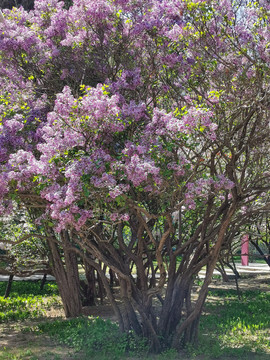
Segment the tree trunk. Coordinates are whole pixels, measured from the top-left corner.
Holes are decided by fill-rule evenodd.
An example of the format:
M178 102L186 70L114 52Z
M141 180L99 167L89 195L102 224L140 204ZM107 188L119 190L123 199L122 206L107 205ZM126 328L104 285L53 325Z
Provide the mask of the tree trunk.
M255 247L260 254L264 260L268 265L270 268L270 258L268 254L266 255L268 256L265 255L259 246L255 241L251 240L252 245Z
M40 286L40 290L43 290L44 288L44 286L46 282L47 274L44 274L44 275L41 282Z
M220 273L222 277L222 281L225 282L229 282L229 278L224 267L222 260L221 261L220 259L219 264L217 264L216 268Z
M14 275L10 275L9 278L7 286L5 292L4 298L10 297L9 296L11 289L12 284Z
M79 284L78 268L76 256L75 254L70 252L69 250L65 249L64 254L66 265L65 267L62 259L58 246L54 237L48 239L48 244L51 251L50 257L51 257L53 275L55 276L61 298L63 303L66 318L72 317L76 317L82 314L82 306L80 297Z
M173 337L172 346L177 349L180 349L182 345L186 345L188 343L196 343L198 331L199 321L201 314L206 298L208 291L208 287L211 282L213 274L224 239L225 234L229 225L231 219L235 211L235 204L233 204L227 211L226 215L224 215L223 220L220 226L218 234L216 243L211 250L211 257L207 262L207 268L206 275L195 306L193 307L192 311L188 313L186 318L178 327Z
M105 295L105 291L102 280L99 273L97 273L98 292L98 296L100 299L101 304L103 304L103 302ZM100 267L102 266L101 262L99 262ZM103 271L105 276L106 276L105 272L102 270ZM105 270L106 272L106 269Z
M85 263L85 272L87 283L87 287L85 297L86 297L85 301L85 305L90 306L94 306L95 304L96 291L95 286L96 286L95 269L91 266L89 264Z

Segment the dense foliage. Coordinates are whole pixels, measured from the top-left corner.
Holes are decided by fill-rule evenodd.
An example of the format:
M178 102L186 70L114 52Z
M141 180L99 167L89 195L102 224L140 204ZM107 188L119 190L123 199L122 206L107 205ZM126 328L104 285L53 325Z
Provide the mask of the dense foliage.
M62 1L35 1L35 9L29 12L19 9L5 10L0 35L1 126L0 131L0 213L12 213L14 201L32 212L37 225L47 234L55 276L61 272L59 243L64 249L67 270L76 264L75 253L99 274L123 331L131 329L149 338L153 350L158 351L169 344L177 348L196 339L199 320L209 284L220 250L235 219L249 207L249 214L265 209L269 183L269 17L270 5L268 1L207 1L173 0L167 1L75 0L69 9ZM120 284L123 306L119 308L100 263L104 264L116 273ZM206 277L196 304L191 303L191 287L197 272L207 264ZM71 278L70 289L78 284L78 276L63 276L59 284ZM67 316L74 316L79 308L79 299L74 299L76 307L66 309ZM155 297L159 298L160 306L156 306ZM68 289L68 295L77 293ZM60 295L65 297L63 286Z

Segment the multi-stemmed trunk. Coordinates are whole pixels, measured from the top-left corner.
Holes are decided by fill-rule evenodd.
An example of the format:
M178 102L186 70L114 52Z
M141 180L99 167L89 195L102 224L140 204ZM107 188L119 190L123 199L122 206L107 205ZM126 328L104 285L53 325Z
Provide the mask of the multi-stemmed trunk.
M61 233L61 244L63 248L63 255L61 254L59 246L56 238L53 234L49 236L47 240L50 251L50 256L52 271L57 283L59 291L63 304L65 315L67 318L72 317L76 317L82 314L82 304L80 294L80 288L78 268L77 256L72 250L68 243L67 233Z
M228 226L235 210L235 206L230 206L226 201L219 209L219 222L215 224L216 216L209 213L214 203L209 200L209 210L194 232L194 237L189 241L178 243L175 252L172 248L173 228L168 221L164 226L164 233L154 249L150 225L134 217L130 221L130 237L128 243L124 238L123 225L119 224L115 244L105 240L103 232L96 228L89 237L77 237L78 249L83 242L86 251L84 255L87 262L96 269L101 278L108 297L118 318L121 330L127 332L131 330L149 340L151 351L158 352L167 347L172 346L178 349L188 343L196 343L198 335L199 321L207 294L208 288ZM120 303L111 288L109 279L103 271L100 262L113 270L118 278L120 286ZM199 271L206 266L206 275L202 286L197 298L192 295L194 281ZM95 257L100 261L93 261Z

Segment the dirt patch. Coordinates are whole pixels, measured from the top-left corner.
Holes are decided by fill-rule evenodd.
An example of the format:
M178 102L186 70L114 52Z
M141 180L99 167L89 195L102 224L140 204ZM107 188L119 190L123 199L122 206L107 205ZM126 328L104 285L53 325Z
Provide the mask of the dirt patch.
M27 321L13 323L1 324L0 329L0 360L9 359L42 360L71 359L75 359L74 352L70 350L70 348L62 346L58 346L49 336L44 335L40 336L28 331L28 328L34 328L35 326L41 320L25 320Z
M55 343L49 337L44 335L40 336L35 335L31 333L25 334L21 331L15 331L11 334L5 334L5 337L1 339L0 352L0 360L9 359L42 360L62 359L61 360L71 359L75 359L75 353L70 348L63 346L59 346Z
M240 291L256 291L270 292L270 273L268 274L264 274L258 275L254 274L250 275L242 275L240 279L238 279L238 283ZM234 279L232 279L228 281L230 282L224 282L220 280L215 280L210 284L209 289L210 291L214 289L231 290L236 290L236 283Z
M98 317L98 316L106 320L109 319L113 321L117 321L117 318L110 304L105 304L107 305L101 305L85 307L83 309L83 315L89 316Z

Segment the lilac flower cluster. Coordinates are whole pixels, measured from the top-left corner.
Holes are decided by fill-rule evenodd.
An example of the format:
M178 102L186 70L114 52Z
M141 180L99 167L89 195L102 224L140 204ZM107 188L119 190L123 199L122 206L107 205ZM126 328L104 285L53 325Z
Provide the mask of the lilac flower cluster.
M234 183L227 178L223 174L216 176L216 179L210 178L205 179L205 178L198 179L196 182L188 182L186 185L188 191L185 194L185 203L189 209L196 209L196 204L195 200L199 197L202 198L207 198L209 194L214 191L215 192L222 190L226 190L228 191L232 189L235 185Z
M174 113L167 113L163 110L158 109L154 109L153 117L152 122L147 125L146 130L149 134L157 133L155 134L160 135L170 134L171 137L177 139L179 134L191 134L198 130L198 134L199 133L203 132L205 128L207 129L205 133L211 140L215 140L215 130L217 129L217 125L212 122L213 114L210 110L192 107L182 116L175 116Z
M94 220L101 207L100 203L106 203L105 217L111 221L128 221L128 198L137 201L136 193L144 193L146 199L156 196L161 203L181 188L182 200L190 210L196 208L196 199L228 192L235 186L226 173L229 159L216 157L210 165L211 154L217 154L216 147L223 147L227 153L226 120L234 103L249 108L248 102L251 97L256 104L268 106L262 98L263 91L257 91L254 85L259 68L264 69L269 61L269 24L265 20L270 9L265 0L263 9L256 5L246 9L244 17L237 19L231 0L211 1L214 10L201 0L191 2L179 0L160 1L124 0L74 0L70 9L64 9L64 3L56 0L36 0L34 11L28 13L21 8L4 11L5 21L0 24L0 79L1 83L0 102L1 121L0 126L0 210L10 209L10 203L6 202L9 192L35 194L48 205L41 219L50 218L57 224L58 231L67 227L79 228ZM209 13L205 23L199 19L206 9ZM215 166L216 178L210 176L210 166ZM262 90L268 91L268 84L262 82ZM236 134L230 141L236 141L236 148L239 142Z
M123 89L135 90L137 88L142 85L142 83L141 72L139 68L137 68L133 70L123 70L120 77L119 77L117 81L113 83L113 87L114 91L117 91Z

